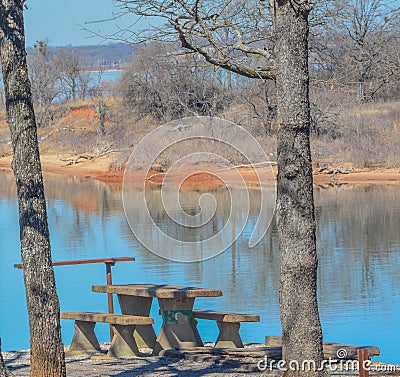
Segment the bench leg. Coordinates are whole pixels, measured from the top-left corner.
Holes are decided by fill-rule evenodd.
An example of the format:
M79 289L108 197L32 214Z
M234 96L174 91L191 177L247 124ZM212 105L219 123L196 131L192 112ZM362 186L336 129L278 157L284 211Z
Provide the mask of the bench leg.
M236 323L224 322L217 321L217 324L220 331L216 342L214 347L221 348L243 348L244 346L241 338L239 334L240 323Z
M123 295L119 294L118 298L120 305L122 314L134 315L141 316L149 317L152 303L152 298L131 296L127 295ZM156 341L156 335L152 325L140 325L136 327L134 333L134 337L139 348L148 348L152 349Z
M139 350L137 344L133 335L136 325L113 325L114 336L109 350L107 356L119 358L140 356L142 355Z
M101 352L101 349L99 343L95 334L94 329L96 322L92 322L80 321L76 320L74 324L75 332L69 350L71 352L93 353L97 353Z
M197 326L198 322L196 319L192 318L191 319L190 323L194 334L196 339L197 345L197 346L202 347L204 347L204 345L198 330Z

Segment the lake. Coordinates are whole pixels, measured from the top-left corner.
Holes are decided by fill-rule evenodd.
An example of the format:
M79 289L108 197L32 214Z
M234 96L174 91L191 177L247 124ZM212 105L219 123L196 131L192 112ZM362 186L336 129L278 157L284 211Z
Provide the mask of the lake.
M90 73L91 81L90 86L91 86L98 83L99 79L101 79L101 81L106 81L115 82L118 80L122 73L122 71L105 71L101 73L97 71L91 71ZM1 73L0 74L0 88L4 87L3 86L3 77Z
M279 257L276 227L273 221L268 232L259 245L251 249L246 246L256 217L259 198L257 191L250 192L251 203L249 219L242 234L235 243L223 253L204 262L182 263L168 261L149 252L136 241L126 221L123 210L120 190L93 180L52 175L45 175L46 190L53 256L53 260L83 259L119 256L134 256L135 262L119 263L113 269L114 283L158 283L201 286L222 289L224 295L219 298L201 298L196 301L196 307L255 313L261 316L261 323L243 324L241 331L244 341L263 342L265 335L280 335L278 296L279 284ZM381 360L387 362L400 362L397 350L400 328L400 191L398 186L377 185L353 187L344 186L328 189L316 188L315 192L319 262L319 305L325 340L362 345L375 345L381 348ZM13 268L13 264L20 262L17 206L13 177L9 172L0 172L0 248L1 252L0 273L0 334L4 351L29 348L29 336L22 272ZM91 292L92 284L105 284L105 266L101 264L55 267L55 273L62 311L107 311L107 295ZM223 222L229 198L224 190L212 192L219 204L212 222L214 227ZM218 326L210 321L200 321L199 330L205 340L215 340ZM161 208L155 205L151 208L153 217L160 227L172 228ZM198 209L198 192L186 192L183 198L189 213ZM73 321L62 321L63 341L69 345L73 332ZM154 303L151 314L156 320L156 330L161 326L158 305ZM98 324L100 341L107 341L108 329L106 325ZM152 203L157 203L160 193L156 190L148 194ZM138 212L137 221L145 218Z

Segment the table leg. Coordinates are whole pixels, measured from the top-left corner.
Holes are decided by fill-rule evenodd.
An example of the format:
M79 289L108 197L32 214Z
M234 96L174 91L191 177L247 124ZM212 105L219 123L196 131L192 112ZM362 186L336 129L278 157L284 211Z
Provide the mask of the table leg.
M163 324L152 353L156 355L163 349L180 349L201 346L199 343L191 325L191 320L194 303L194 298L186 298L182 299L159 299L160 310L163 318Z
M152 297L141 297L126 295L119 294L118 298L121 309L122 314L134 315L141 316L149 317L152 303ZM155 332L152 325L137 325L134 330L133 336L139 348L149 348L153 349L154 345L156 341L156 337Z
M204 347L204 345L197 327L198 323L198 321L192 317L190 322L191 326L196 338L196 341L199 347Z

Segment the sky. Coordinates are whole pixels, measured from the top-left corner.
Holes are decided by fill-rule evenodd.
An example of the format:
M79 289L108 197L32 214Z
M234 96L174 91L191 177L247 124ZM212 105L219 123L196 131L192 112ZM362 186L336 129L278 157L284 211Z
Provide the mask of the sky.
M113 4L112 0L27 0L27 8L24 14L25 20L26 46L32 46L37 40L49 40L49 45L56 46L99 44L104 39L95 37L87 31L83 30L84 27L88 28L103 35L111 34L117 30L117 22L113 21L98 23L84 24L88 22L102 20L111 18L118 12L118 8Z
M54 46L81 45L88 45L92 44L105 43L104 38L96 37L87 31L83 30L85 27L101 35L109 35L118 30L117 25L124 27L129 25L134 22L133 15L131 19L123 21L112 21L86 24L89 22L109 19L118 13L118 8L113 4L113 0L27 0L27 4L28 8L25 13L26 46L32 46L36 41L43 40L48 40L48 44ZM394 1L400 5L400 0Z

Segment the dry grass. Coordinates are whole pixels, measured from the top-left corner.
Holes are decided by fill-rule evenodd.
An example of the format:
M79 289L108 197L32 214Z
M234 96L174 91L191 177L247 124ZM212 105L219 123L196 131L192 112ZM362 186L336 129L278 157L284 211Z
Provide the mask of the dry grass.
M348 162L357 167L366 167L371 168L376 166L389 167L396 167L400 166L400 102L393 103L373 103L361 106L356 106L342 110L339 115L336 126L341 136L334 138L328 136L316 137L312 138L314 161L336 163L343 163Z
M355 104L345 107L342 101L336 101L336 106L332 105L335 92L320 98L323 102L320 106L326 115L321 124L318 134L312 134L312 148L313 158L315 166L327 164L351 167L400 167L400 102L372 103L359 106ZM121 153L115 155L115 159L110 168L114 170L122 170L133 147L148 133L160 125L158 121L150 116L136 113L134 110L125 108L119 99L107 99L106 135L102 136L99 132L99 121L93 102L89 100L60 105L54 109L54 118L51 124L38 130L41 152L52 154L70 153L74 154L93 153L109 146L113 149L122 149ZM237 106L231 111L221 115L226 119L243 125L259 142L272 160L276 160L276 137L265 135L261 122L246 122L246 108ZM220 145L205 146L195 142L183 144L178 149L166 151L156 163L169 166L178 157L196 151L212 151L229 159L234 163L244 162L240 156ZM11 148L8 128L4 109L0 109L0 155L10 154Z

